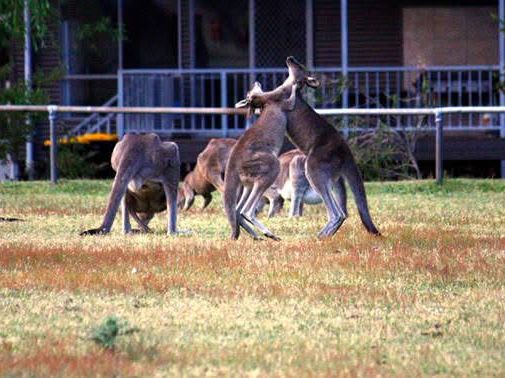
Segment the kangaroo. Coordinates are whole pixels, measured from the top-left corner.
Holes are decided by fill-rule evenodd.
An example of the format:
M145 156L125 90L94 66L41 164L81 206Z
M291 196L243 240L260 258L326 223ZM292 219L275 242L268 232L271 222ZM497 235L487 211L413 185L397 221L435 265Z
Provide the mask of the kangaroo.
M196 165L193 171L187 174L179 191L178 203L180 208L187 211L193 204L195 195L202 195L204 198L203 210L207 207L212 199L211 193L218 189L219 193L224 191L224 176L226 164L231 151L237 140L230 138L212 138L209 142L204 150L198 156Z
M180 163L178 147L174 142L162 142L158 135L154 134L139 135L127 134L114 148L111 159L112 167L116 172L103 221L100 227L82 232L81 235L105 234L110 232L116 214L120 204L122 204L123 232L128 234L131 230L129 215L133 212L129 211L127 201L132 207L135 200L135 195L139 195L139 198L152 190L152 183L161 183L166 200L165 206L168 210L167 234L176 234L177 208L176 204L177 198L177 187L180 175ZM129 189L130 195L126 196Z
M259 83L255 82L246 99L236 103L235 108L248 107L250 110L257 107L262 108L261 114L253 126L246 131L237 142L232 151L226 167L224 197L225 211L232 230L231 239L238 239L240 232L240 227L244 228L254 239L258 239L258 235L244 220L256 227L267 237L276 240L281 240L256 219L256 208L264 193L274 182L279 172L279 162L277 157L282 147L286 130L287 118L285 113L291 110L294 106L297 84L291 86L291 94L286 96L279 92L265 96Z
M133 192L128 189L125 198L125 202L126 208L129 214L136 222L142 232L151 232L150 228L147 226L156 213L165 211L167 207L165 193L163 187L163 185L157 182L147 180L138 191Z
M293 110L287 113L287 133L289 138L296 147L306 155L305 172L310 185L316 190L323 200L327 211L328 221L318 234L319 239L329 237L336 233L347 217L346 213L334 196L333 190L340 177L344 177L352 190L361 220L367 231L376 235L380 234L373 222L369 212L364 184L350 148L339 132L311 107L306 103L301 94L300 90L305 85L314 88L319 87L320 83L317 79L309 75L303 66L293 57L288 57L286 61L289 73L288 78L278 87L272 91L264 94L264 96L285 96L295 87L297 88L295 105Z
M298 217L303 215L303 204L320 204L322 200L318 193L312 188L305 174L305 167L306 157L304 153L297 149L292 149L279 156L280 168L279 174L273 186L277 189L284 200L291 200L289 215L291 217ZM347 216L346 193L344 183L340 178L335 186L336 196L340 206Z
M237 140L230 138L213 138L209 142L205 149L198 155L197 163L193 171L186 176L182 185L179 190L178 199L178 207L185 211L192 207L196 194L204 197L204 203L202 209L206 208L212 200L212 193L216 190L222 193L224 190L224 180L226 164L229 158L232 149L235 145ZM269 214L278 210L283 205L283 199L277 191L271 190L267 190L264 195L270 205Z

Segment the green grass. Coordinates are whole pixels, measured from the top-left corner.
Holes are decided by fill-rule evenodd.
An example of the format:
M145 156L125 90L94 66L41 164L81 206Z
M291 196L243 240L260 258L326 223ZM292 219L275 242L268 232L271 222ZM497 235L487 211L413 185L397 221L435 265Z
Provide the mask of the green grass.
M237 243L228 240L229 231L218 195L206 212L195 208L179 216L179 228L192 230L191 236L171 237L165 235L166 215L158 214L152 223L153 235L121 235L118 221L111 235L100 237L78 237L80 231L99 225L111 181L63 181L55 187L46 182L0 184L0 216L24 218L22 223L0 223L0 375L51 376L88 375L230 375L337 375L342 376L411 375L505 375L505 180L449 180L442 188L430 181L367 184L371 212L384 237L378 238L365 234L350 198L350 217L332 240L318 241L315 236L326 220L322 206L306 207L306 216L292 221L284 215L263 222L283 240L278 243L271 241L254 242L243 235ZM120 332L110 340L114 347L104 348L91 337L110 318L136 332Z

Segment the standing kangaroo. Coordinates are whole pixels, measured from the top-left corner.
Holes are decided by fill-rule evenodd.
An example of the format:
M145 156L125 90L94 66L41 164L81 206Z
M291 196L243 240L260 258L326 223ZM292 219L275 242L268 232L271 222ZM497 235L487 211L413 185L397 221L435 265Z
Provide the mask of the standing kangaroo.
M257 240L258 235L245 223L244 219L259 229L265 236L277 240L281 240L256 219L256 210L258 203L265 192L274 182L279 172L279 162L277 157L283 145L287 121L286 112L292 110L295 102L296 84L291 86L290 95L285 95L281 92L265 95L259 83L255 82L251 91L247 94L247 98L237 103L234 107L262 108L262 112L254 125L245 132L238 141L232 151L226 168L224 196L225 211L232 230L231 239L238 239L241 226Z
M174 142L162 142L158 135L154 134L140 135L127 134L114 148L111 159L112 167L116 172L103 221L100 227L82 232L81 235L105 234L110 232L114 219L121 202L122 204L123 233L131 232L127 200L127 190L131 191L128 201L135 201L135 194L145 195L146 186L148 191L152 184L161 183L166 200L166 207L168 211L167 233L172 234L176 233L177 208L176 204L177 198L177 187L180 175L180 163L178 147Z
M322 198L327 211L328 221L318 234L319 239L331 236L339 229L347 217L346 213L334 196L334 188L340 177L344 177L352 190L361 220L367 231L373 234L380 234L370 217L363 181L359 170L349 147L339 132L311 107L305 102L299 90L305 85L316 89L320 84L318 80L307 73L304 67L292 57L288 57L286 61L290 75L279 87L272 91L264 94L266 96L277 96L291 92L293 87L297 87L296 102L293 110L287 113L287 133L293 144L307 156L305 164L305 173L311 185Z
M289 215L291 217L298 217L303 215L303 204L318 204L322 202L322 198L319 195L311 186L305 174L305 167L306 157L304 153L296 148L279 155L280 169L279 174L272 188L276 188L281 196L285 200L291 200ZM345 187L342 179L339 179L335 186L337 200L344 213L347 214L346 197Z

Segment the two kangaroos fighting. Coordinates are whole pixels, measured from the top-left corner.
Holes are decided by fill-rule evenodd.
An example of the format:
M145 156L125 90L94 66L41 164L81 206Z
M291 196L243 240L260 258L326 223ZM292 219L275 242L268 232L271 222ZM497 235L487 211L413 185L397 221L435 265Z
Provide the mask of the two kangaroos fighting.
M263 92L258 98L264 101L251 101L248 93L248 105L253 108L260 108L264 106L265 99L280 99L295 95L294 104L290 104L291 108L282 110L283 117L279 117L286 129L288 137L295 146L306 155L305 168L306 176L312 186L321 197L326 207L328 219L327 224L318 232L318 237L323 238L331 236L338 230L348 216L341 198L336 198L336 192L341 192L341 176L347 181L353 193L362 223L368 232L378 235L379 233L370 216L364 185L359 170L349 147L337 130L307 104L303 98L300 90L306 85L316 89L320 84L318 80L308 74L303 66L292 57L288 57L286 61L289 73L288 78L277 88L269 92ZM237 226L232 213L227 209L228 218L232 227L232 238L238 238ZM226 201L225 195L225 206L231 206ZM241 212L240 205L236 211Z

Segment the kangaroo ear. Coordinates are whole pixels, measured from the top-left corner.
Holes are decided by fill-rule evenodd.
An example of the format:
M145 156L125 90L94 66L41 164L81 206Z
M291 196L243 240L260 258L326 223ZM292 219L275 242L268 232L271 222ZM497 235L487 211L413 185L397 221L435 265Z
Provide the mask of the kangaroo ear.
M242 108L246 107L250 105L250 101L248 99L244 99L240 101L235 104L235 108Z
M312 76L306 76L305 78L305 82L307 86L314 88L318 88L320 85L320 81L316 78Z

